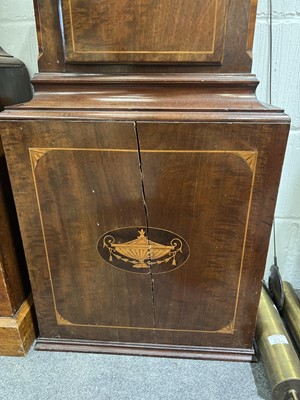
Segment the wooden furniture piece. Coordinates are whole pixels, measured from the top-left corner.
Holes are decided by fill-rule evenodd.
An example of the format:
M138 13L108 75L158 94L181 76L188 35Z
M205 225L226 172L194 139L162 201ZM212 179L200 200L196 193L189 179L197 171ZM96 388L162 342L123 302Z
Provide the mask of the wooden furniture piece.
M94 73L105 72L109 73L116 72L209 72L213 73L228 72L249 72L251 68L251 59L248 54L251 53L257 0L183 0L112 0L108 1L90 0L35 0L35 6L40 52L39 65L40 71Z
M41 72L34 78L35 96L29 103L9 108L2 116L1 131L28 264L40 331L37 349L70 350L252 361L254 357L252 342L266 254L290 120L282 111L259 103L254 95L258 81L249 72L250 67L248 25L250 11L257 3L246 0L218 1L194 1L182 2L156 1L88 1L74 0L57 2L41 0L36 5L41 54L39 61Z
M0 355L25 355L33 341L35 336L33 317L33 308L28 277L19 230L14 203L1 141L0 142ZM28 73L24 64L6 53L0 47L0 112L7 105L30 100L32 95Z

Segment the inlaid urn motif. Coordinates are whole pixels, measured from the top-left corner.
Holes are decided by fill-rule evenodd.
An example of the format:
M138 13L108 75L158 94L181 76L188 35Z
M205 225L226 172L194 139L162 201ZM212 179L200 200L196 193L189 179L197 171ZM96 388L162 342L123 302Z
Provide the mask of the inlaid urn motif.
M121 228L102 235L98 242L98 250L100 255L106 262L115 267L132 272L143 273L161 273L170 271L179 267L184 264L189 255L189 246L183 238L172 232L156 228L136 227L131 228Z

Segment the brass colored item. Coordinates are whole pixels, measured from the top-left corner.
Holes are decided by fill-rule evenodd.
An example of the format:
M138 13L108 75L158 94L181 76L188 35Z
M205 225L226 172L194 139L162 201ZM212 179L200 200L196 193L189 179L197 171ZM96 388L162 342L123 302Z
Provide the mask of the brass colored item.
M281 400L298 399L300 394L300 365L298 357L278 312L275 306L264 287L263 287L260 300L257 320L256 333L256 339L262 359L264 363L272 390L272 400Z
M292 335L297 346L300 352L300 301L295 292L292 286L289 282L283 282L284 303L282 311L282 315L288 326Z

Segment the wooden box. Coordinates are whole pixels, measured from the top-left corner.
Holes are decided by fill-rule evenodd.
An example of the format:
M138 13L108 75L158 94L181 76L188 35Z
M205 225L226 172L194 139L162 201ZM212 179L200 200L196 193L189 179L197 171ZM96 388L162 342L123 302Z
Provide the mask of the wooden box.
M251 75L168 74L130 75L73 75L39 74L34 80L36 94L32 102L8 109L2 116L1 130L28 263L40 331L37 348L222 359L251 360L254 355L252 344L262 279L278 186L290 121L280 110L262 105L255 98L256 79Z

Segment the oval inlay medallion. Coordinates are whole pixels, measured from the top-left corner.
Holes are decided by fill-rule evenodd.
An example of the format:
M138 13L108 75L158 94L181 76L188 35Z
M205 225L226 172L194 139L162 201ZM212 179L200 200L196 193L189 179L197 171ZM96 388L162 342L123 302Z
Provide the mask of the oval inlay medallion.
M178 268L186 262L189 256L190 250L188 244L182 237L175 233L170 231L151 227L147 228L142 226L140 227L132 227L116 229L102 235L99 240L97 246L98 251L101 257L104 261L112 266L126 271L138 273L151 273L155 274L168 272Z

